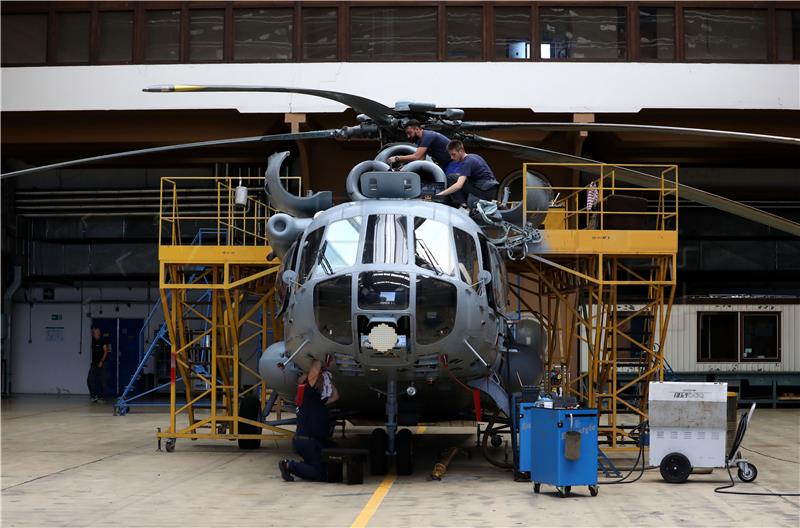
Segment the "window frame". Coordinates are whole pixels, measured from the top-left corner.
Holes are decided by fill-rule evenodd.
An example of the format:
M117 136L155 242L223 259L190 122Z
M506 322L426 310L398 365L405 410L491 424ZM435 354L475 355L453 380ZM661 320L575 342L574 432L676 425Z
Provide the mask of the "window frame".
M391 2L371 0L361 2L309 1L244 2L159 0L152 2L121 3L113 2L5 2L0 7L1 14L33 14L46 15L45 62L2 64L4 68L24 67L122 64L183 64L327 62L353 62L350 46L350 9L356 7L430 7L436 10L436 53L434 58L413 59L417 62L542 62L540 50L541 43L540 24L541 7L614 7L627 9L626 59L544 59L548 62L621 62L771 64L800 64L800 60L778 60L778 42L777 11L800 9L800 1L781 0L774 2L762 0L737 3L732 6L712 1L684 2L666 1L642 2L601 0L522 2L512 0L488 1L455 0L451 3L440 0L415 0ZM693 9L757 9L766 11L767 60L735 59L685 59L686 44L684 10ZM255 60L251 59L234 60L234 8L293 8L292 59ZM532 48L529 59L513 59L495 56L495 9L504 7L531 7L530 39ZM640 7L666 7L674 9L674 57L670 60L642 58L638 48ZM469 7L482 8L482 52L480 58L447 58L447 9L451 7ZM220 9L224 10L223 59L210 61L189 61L189 13L196 9ZM302 10L306 8L335 8L337 12L337 59L303 59L303 27ZM131 61L99 61L99 19L102 12L133 11L132 56ZM56 19L58 13L89 12L89 62L56 63L57 30ZM174 60L145 60L146 15L149 11L178 10L178 57ZM385 62L404 62L412 59L390 59Z
M771 16L769 5L762 3L748 3L742 2L742 5L707 2L693 2L686 5L679 2L681 15L681 26L680 43L676 42L676 46L680 45L680 62L692 64L765 64L777 62L774 59L776 52L774 43L775 39L775 21L774 10ZM763 10L765 14L766 59L762 60L742 59L690 59L686 57L686 26L685 12L686 10L699 9L711 10L715 9L744 10ZM677 20L677 7L676 9L676 22Z
M346 36L346 48L347 54L342 58L343 62L347 62L360 64L381 63L436 62L442 61L441 52L441 33L442 23L441 19L442 11L440 2L432 1L425 1L412 0L401 2L378 2L374 1L350 2L346 4L347 15L345 20L339 22L344 24L343 29ZM427 7L433 8L436 16L435 25L435 41L434 45L436 52L433 58L415 57L393 58L381 60L353 60L351 43L352 39L351 23L352 17L352 9L365 8L414 8ZM315 7L314 2L303 2Z
M100 65L128 65L136 63L137 27L137 16L138 10L134 7L103 7L96 9L96 23L92 25L91 30L92 32L90 48L90 63ZM101 28L100 19L103 13L131 13L132 26L131 29L131 55L130 60L124 61L103 61L99 59L100 51L100 44Z
M139 28L134 31L139 36L138 45L138 49L134 48L134 55L138 56L141 64L180 64L185 63L184 56L189 54L183 35L188 23L188 10L183 7L177 2L165 5L160 3L147 4L147 10L142 4L139 7L141 11L138 18L139 24ZM146 60L146 28L147 13L152 11L178 11L178 58L175 60Z
M727 363L743 364L756 363L781 363L782 359L782 353L781 338L782 326L781 322L782 316L782 312L778 311L747 311L725 310L703 310L696 312L696 363L701 364L710 363L714 364ZM700 328L701 319L703 315L714 315L717 314L736 314L737 346L736 360L720 359L707 359L701 358L701 340L702 338ZM776 322L776 343L777 357L769 358L744 358L744 316L771 316L775 318Z
M637 62L633 57L633 52L631 24L632 12L638 14L638 3L622 2L610 2L606 1L590 2L538 2L535 14L536 18L536 33L535 38L536 60L540 62L557 63L616 63ZM585 8L620 8L625 10L622 18L626 24L625 49L626 57L622 59L592 58L565 58L541 59L541 31L539 27L541 18L541 8L555 8L561 7L566 8L570 7ZM637 35L638 33L638 20L637 22Z

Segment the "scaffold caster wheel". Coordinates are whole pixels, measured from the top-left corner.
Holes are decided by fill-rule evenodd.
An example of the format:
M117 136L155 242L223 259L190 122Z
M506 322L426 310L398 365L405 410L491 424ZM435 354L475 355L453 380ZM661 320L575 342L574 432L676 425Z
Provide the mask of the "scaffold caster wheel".
M563 498L567 497L567 496L569 492L566 488L558 486L557 488L557 492L559 496L559 497Z
M591 485L589 486L588 486L590 493L591 496L594 497L598 495L599 491L599 487L596 485Z
M539 483L534 483L534 488L533 486L534 493L540 493L541 484Z
M687 457L680 453L675 452L667 455L663 458L660 467L660 472L664 480L670 483L683 483L687 480L692 471L691 465Z
M175 449L176 443L176 439L174 438L168 438L165 443L165 447L166 451L172 453Z
M743 482L749 483L754 481L757 477L758 472L756 466L750 463L746 462L739 463L738 472L738 478Z

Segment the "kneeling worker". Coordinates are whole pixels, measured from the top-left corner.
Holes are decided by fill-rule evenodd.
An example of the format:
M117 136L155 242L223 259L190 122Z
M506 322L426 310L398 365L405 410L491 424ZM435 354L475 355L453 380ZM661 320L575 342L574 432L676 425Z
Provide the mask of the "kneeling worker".
M298 408L296 433L293 439L294 450L303 458L302 462L284 459L279 462L279 467L283 480L294 481L293 474L305 480L319 481L324 479L322 460L322 450L337 445L329 438L331 430L327 406L332 404L339 399L337 388L333 385L331 374L322 370L322 362L314 359L308 373L299 377L296 401Z
M495 200L499 184L489 166L482 157L476 154L466 154L463 143L459 140L449 141L447 148L452 161L447 176L448 187L436 195L439 196L450 196L451 206L458 207L465 204L471 206L480 199L487 200Z

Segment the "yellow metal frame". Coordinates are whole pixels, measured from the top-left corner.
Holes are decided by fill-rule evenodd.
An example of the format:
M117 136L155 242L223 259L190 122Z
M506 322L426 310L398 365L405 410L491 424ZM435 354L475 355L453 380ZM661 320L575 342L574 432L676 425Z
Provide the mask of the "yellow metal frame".
M584 350L589 364L565 388L589 407L597 408L600 417L599 441L613 450L636 449L630 427L647 419L647 392L650 381L664 379L663 348L675 293L678 213L677 195L678 169L675 165L625 165L525 163L522 174L530 170L542 171L549 167L578 170L592 166L599 175L596 183L598 211L589 210L582 203L590 186L552 187L558 198L548 211L529 210L525 201L526 217L538 213L549 213L541 230L542 241L524 261L510 263L509 270L520 275L522 285L513 291L523 306L539 320L548 337L544 360L547 370L564 363L570 372L578 371L578 359ZM656 199L656 211L606 211L603 202L608 195L633 191ZM617 167L654 170L659 174L659 187L647 188L618 186L616 180ZM645 230L607 229L606 216L617 214L654 218ZM629 328L631 321L640 316L647 328L639 335L634 335ZM623 357L624 344L639 350L637 357ZM589 217L597 213L597 228L590 228ZM636 306L625 308L624 303L631 298L637 299ZM527 191L540 187L529 187L526 183L522 197L527 198ZM620 287L625 287L625 300L620 297ZM627 378L621 375L624 368L629 371Z
M265 233L266 222L271 214L270 205L253 197L248 198L246 207L236 206L234 199L236 178L202 178L162 178L159 232L159 283L161 300L171 344L170 420L168 430L157 433L160 438L223 439L270 439L291 437L292 431L267 425L239 416L239 401L243 396L259 394L262 410L270 392L258 373L241 358L242 347L252 347L258 339L262 347L268 344L271 331L273 340L283 339L280 321L276 316L275 278L280 262L272 257ZM183 189L212 186L217 192L217 209L215 214L184 213L181 201ZM181 235L189 223L194 227L210 228L213 234L209 245L187 245ZM261 427L264 434L246 434L238 432L242 424ZM183 381L182 392L179 387L178 374ZM179 424L179 418L184 416L187 424ZM253 383L245 388L247 379Z

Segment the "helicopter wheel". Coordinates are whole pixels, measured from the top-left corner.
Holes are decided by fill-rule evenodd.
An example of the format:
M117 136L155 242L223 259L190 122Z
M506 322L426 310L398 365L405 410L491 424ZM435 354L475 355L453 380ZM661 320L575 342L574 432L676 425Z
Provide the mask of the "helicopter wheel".
M380 427L372 431L370 439L369 453L370 463L370 472L374 475L386 475L388 471L388 459L387 455L388 443L388 435L386 431Z
M395 445L396 453L396 473L399 475L411 475L414 469L413 452L413 433L407 429L403 429L397 433Z

